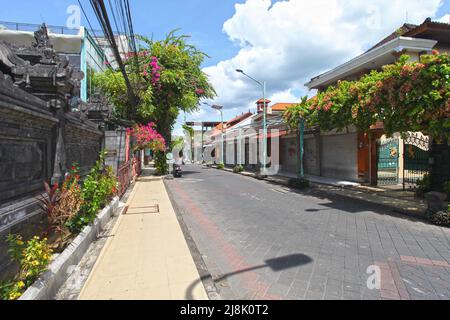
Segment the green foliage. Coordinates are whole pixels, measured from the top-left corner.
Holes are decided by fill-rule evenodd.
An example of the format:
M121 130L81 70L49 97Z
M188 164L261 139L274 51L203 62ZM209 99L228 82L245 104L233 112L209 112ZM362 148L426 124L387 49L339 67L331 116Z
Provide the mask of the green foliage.
M182 149L184 145L184 138L182 137L177 137L173 140L172 141L170 147L171 150L175 149L182 150Z
M233 172L235 173L239 173L244 171L244 167L241 165L237 165L233 168Z
M46 238L42 239L36 236L25 243L20 235L10 235L6 238L9 245L8 254L9 252L11 259L19 264L19 272L14 281L0 285L0 298L3 300L17 300L29 286L46 270L52 255L52 250L48 244Z
M431 179L429 174L425 174L422 179L417 180L416 184L419 191L419 193L423 194L429 191L431 191Z
M308 180L304 178L291 178L288 183L288 184L291 188L302 189L310 187L308 186L310 185Z
M450 111L449 107L450 93L450 76L449 55L435 52L431 55L422 55L419 62L409 62L409 56L403 56L394 64L384 66L381 71L374 70L357 81L340 81L334 86L330 86L325 90L319 93L313 98L308 100L304 98L298 105L288 109L284 115L285 121L293 128L297 128L299 118L304 118L310 126L319 125L321 130L328 131L334 129L342 130L350 126L354 126L361 131L367 132L371 126L382 121L385 130L388 135L398 132L419 131L438 139L450 139Z
M183 124L182 129L183 127L183 130L187 131L190 137L193 138L194 136L194 129L190 126L186 125L188 124Z
M155 174L158 175L163 175L167 174L169 168L167 162L165 153L163 152L157 151L159 152L155 152L154 156L155 168Z
M200 100L206 98L211 98L215 96L215 92L209 82L206 74L200 69L206 55L187 42L187 36L177 36L173 30L164 40L156 41L143 37L138 37L141 42L141 48L137 56L130 56L125 67L130 71L138 65L138 73L130 73L130 81L139 99L139 104L136 109L129 105L128 94L122 74L117 70L99 74L94 77L95 86L101 89L110 99L115 106L115 113L116 117L133 121L138 123L145 124L151 121L155 122L157 126L157 131L163 135L169 145L171 131L180 111L191 112L197 110Z
M224 169L225 167L223 163L219 163L217 166L217 169Z
M102 151L99 158L83 182L82 189L82 197L83 203L78 214L75 215L67 224L71 232L78 233L86 226L94 221L100 209L102 209L110 200L116 191L117 185L117 180L111 167L104 166L104 159L106 152Z
M83 202L81 190L79 183L80 176L78 175L79 167L75 162L68 173L64 182L60 188L57 183L51 187L46 183L44 183L45 190L45 194L41 195L38 199L40 206L47 215L48 227L47 236L54 232L58 237L54 244L56 248L63 248L69 240L72 235L66 224L78 213Z

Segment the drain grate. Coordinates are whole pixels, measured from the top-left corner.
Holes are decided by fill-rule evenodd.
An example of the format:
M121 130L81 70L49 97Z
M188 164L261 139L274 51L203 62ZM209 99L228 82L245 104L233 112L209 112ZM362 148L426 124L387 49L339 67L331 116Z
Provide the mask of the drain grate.
M271 190L278 193L285 194L290 193L291 191L290 189L280 188L275 188L277 189L273 189Z
M154 205L147 206L133 207L127 207L124 213L124 214L128 215L139 214L153 214L160 213L159 203Z

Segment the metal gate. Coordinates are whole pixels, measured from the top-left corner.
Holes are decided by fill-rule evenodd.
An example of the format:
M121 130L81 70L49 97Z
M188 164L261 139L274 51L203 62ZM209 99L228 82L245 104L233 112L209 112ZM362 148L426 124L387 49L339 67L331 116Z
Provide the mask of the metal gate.
M408 133L404 140L404 155L403 178L403 188L414 188L418 180L423 178L425 174L428 174L429 170L429 157L430 141L429 137L425 136L420 133Z
M377 140L377 185L395 185L399 184L399 138L390 138L385 140Z

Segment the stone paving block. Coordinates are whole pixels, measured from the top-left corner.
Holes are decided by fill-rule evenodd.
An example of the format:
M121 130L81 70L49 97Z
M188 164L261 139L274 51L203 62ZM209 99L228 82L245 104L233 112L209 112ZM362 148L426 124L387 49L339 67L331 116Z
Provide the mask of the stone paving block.
M201 181L183 189L182 179L167 182L170 187L187 194L194 203L206 203L215 209L214 214L204 214L224 237L242 255L241 259L252 265L259 259L264 260L292 253L301 253L311 257L313 262L299 267L292 284L290 272L275 272L269 269L257 270L257 274L263 274L270 287L275 282L291 286L285 298L295 298L294 287L296 282L303 283L303 287L299 285L297 295L302 298L325 298L328 287L335 290L341 286L335 283L342 283L342 298L382 299L379 291L367 291L366 282L368 277L366 273L367 267L375 263L388 264L392 260L395 264L400 275L394 276L395 272L388 268L391 278L386 288L391 289L391 295L385 294L385 298L394 296L393 292L397 291L397 296L401 296L401 289L396 289L402 282L411 298L422 296L442 296L450 285L439 286L434 279L440 278L442 283L450 274L443 263L450 262L450 234L442 232L443 228L382 214L383 210L373 208L366 204L332 198L324 200L310 195L297 194L281 194L273 191L274 186L265 182L247 178L243 180L236 175L220 171L210 170L192 176L197 176ZM204 240L207 245L198 249L208 251L207 256L217 261L220 269L227 269L227 263L220 253L219 241L209 235ZM423 259L423 265L410 265L402 260L401 256L417 257ZM194 217L189 221L197 233L206 233L200 221ZM241 194L248 192L252 190L262 201L251 200ZM233 194L235 201L229 202L229 196L211 198L211 194L218 195L218 189L221 193ZM327 281L323 289L321 285L316 276L326 277ZM324 292L312 291L305 294L305 283L315 290ZM312 214L306 209L325 209ZM415 291L412 287L419 289L423 294Z

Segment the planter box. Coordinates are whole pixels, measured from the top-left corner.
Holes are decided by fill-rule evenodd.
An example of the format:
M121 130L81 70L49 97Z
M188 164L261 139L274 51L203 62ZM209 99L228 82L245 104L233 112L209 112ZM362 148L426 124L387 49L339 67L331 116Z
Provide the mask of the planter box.
M85 227L81 233L69 244L67 248L50 263L46 272L42 274L36 282L26 290L19 300L50 300L54 298L60 288L68 278L68 270L70 267L78 264L86 252L90 245L96 238L100 232L106 225L112 216L116 215L119 210L119 198L115 197L99 214L92 225Z

